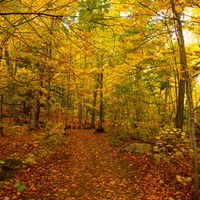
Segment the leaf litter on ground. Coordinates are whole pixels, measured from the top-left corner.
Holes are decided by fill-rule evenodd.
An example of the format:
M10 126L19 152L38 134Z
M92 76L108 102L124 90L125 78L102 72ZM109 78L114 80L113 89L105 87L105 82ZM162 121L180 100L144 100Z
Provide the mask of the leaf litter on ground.
M116 152L114 147L110 147L107 141L107 134L93 134L94 130L82 130L72 129L68 130L67 136L60 135L56 135L56 144L54 139L50 140L43 140L45 133L39 130L30 132L26 131L27 127L24 125L20 129L16 129L15 134L9 134L1 138L0 145L2 152L0 160L4 160L8 157L12 157L21 159L25 158L27 154L32 154L36 156L36 162L31 164L29 168L21 171L13 178L13 182L9 182L9 184L1 184L0 199L59 199L63 200L70 199L146 199L191 199L193 187L190 179L184 183L177 179L177 175L181 177L192 177L192 168L185 165L184 161L180 160L175 161L175 163L161 162L156 161L153 155L141 154L133 155L125 153L120 153ZM15 185L17 181L25 184L22 191L18 191ZM23 128L23 134L19 133ZM41 152L47 152L42 154Z

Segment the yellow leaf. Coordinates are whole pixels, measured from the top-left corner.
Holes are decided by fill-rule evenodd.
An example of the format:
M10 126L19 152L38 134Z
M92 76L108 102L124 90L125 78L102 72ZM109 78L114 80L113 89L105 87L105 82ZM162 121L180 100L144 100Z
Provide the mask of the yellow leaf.
M181 132L181 135L184 136L187 134L185 132Z
M180 182L182 182L183 181L181 176L180 175L176 175L176 179Z
M187 177L186 179L185 177L185 181L189 182L193 180L192 179L191 177Z
M164 184L164 181L162 180L159 181L160 184Z

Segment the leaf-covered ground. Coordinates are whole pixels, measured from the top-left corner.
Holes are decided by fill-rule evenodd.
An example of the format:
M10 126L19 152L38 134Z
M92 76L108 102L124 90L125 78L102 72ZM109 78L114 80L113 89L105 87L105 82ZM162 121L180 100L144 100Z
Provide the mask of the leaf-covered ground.
M178 181L176 177L192 177L192 168L187 165L181 160L175 160L169 163L156 161L153 155L140 154L136 155L132 155L125 153L118 153L114 147L109 146L107 139L107 133L99 134L94 134L94 130L67 129L65 137L62 133L55 132L55 137L51 137L48 141L44 139L45 135L42 131L30 132L26 131L27 125L22 127L8 126L5 135L0 141L0 146L1 150L0 161L10 157L24 159L26 155L36 155L36 163L32 163L28 169L20 171L13 179L1 182L0 189L0 199L20 199L24 200L29 199L58 199L62 200L79 199L143 199L141 200L150 199L180 199L182 200L191 199L192 190L192 181ZM18 191L18 183L27 185L23 191Z

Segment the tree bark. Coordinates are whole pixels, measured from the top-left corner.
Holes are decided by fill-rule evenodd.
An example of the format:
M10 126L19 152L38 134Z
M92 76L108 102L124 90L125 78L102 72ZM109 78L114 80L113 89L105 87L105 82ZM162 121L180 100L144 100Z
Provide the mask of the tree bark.
M74 95L72 98L72 121L74 121L74 112L75 114L74 109Z
M99 125L95 132L93 133L103 133L104 131L102 124L103 124L103 73L102 71L99 75L100 92L100 100L99 115Z
M66 106L66 114L65 123L65 127L67 127L68 123L68 117L69 107L70 93L70 87L68 83L67 91ZM67 77L67 80L69 83L70 79L70 72Z
M95 109L97 97L97 86L95 90L94 89L93 100L93 104L92 113L91 124L91 128L95 128L95 116L96 110Z
M1 93L0 97L1 95L1 103L0 110L1 108L0 113L0 135L3 137L4 136L3 131L2 121L3 115L3 96Z
M162 124L165 124L166 122L166 117L167 105L167 101L169 93L169 83L167 80L166 84L165 93L165 103L163 109L162 120ZM169 105L170 107L170 104Z
M48 65L47 75L48 79L47 84L47 89L46 104L46 121L49 122L50 120L50 88L51 72L51 67L52 66ZM51 61L51 46L50 48L51 43L49 46L49 61Z
M38 95L38 91L36 90L35 92L33 106L32 111L30 117L29 131L30 130L37 130L38 128L39 117L40 109L40 101Z
M63 86L61 86L60 100L60 108L62 108L62 101L63 97L62 99L63 95ZM59 109L59 119L58 119L60 123L61 112L61 109Z
M84 128L85 126L85 120L84 105L84 100L82 100L80 101L79 106L79 115L78 113L79 117L79 122L81 126L82 124ZM80 98L81 99L81 95Z
M50 92L51 76L51 66L52 65L48 64L47 75L48 79L47 84L47 89L46 104L46 126L47 124L50 120ZM52 42L50 41L47 48L48 50L48 57L49 59L47 60L51 61L52 57ZM53 23L53 17L51 21L51 26L50 35L52 35ZM49 127L46 133L46 137L49 137Z
M102 92L103 86L103 73L101 73L100 76L100 103L99 118L99 129L104 129L102 128L103 116L103 90Z
M55 107L57 93L57 85L55 85L54 91L54 95L53 104ZM55 122L56 118L56 111L54 107L53 114L53 122ZM56 80L55 81L56 83Z
M179 86L179 92L178 99L177 108L177 112L176 116L175 121L176 128L178 128L182 130L183 130L183 118L184 104L185 88L185 80L180 79Z

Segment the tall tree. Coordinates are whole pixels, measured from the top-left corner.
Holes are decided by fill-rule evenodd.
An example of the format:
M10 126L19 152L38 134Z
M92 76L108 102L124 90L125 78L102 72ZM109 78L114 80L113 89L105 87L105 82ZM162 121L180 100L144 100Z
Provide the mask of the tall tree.
M184 76L186 80L186 90L187 96L189 103L189 131L191 143L191 147L193 151L194 171L194 193L193 198L194 200L198 200L199 198L199 173L198 154L196 137L195 133L194 114L193 102L192 95L192 91L191 87L189 74L188 70L187 59L186 55L184 38L183 33L182 23L180 13L177 11L175 2L173 1L175 0L171 0L171 4L173 13L173 16L176 22L177 26L176 33L177 31L177 39L179 47L180 55L180 62L182 67L184 71Z

